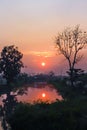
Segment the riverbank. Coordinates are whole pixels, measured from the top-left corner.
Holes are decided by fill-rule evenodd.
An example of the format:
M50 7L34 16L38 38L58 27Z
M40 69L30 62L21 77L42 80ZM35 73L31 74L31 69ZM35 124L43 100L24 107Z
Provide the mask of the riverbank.
M63 98L65 100L60 101L58 100L55 102L50 104L47 102L36 102L35 104L23 103L18 103L14 112L14 113L10 116L9 121L10 126L11 124L12 130L25 130L23 129L30 130L28 129L37 130L74 130L87 130L87 94L86 89L80 88L73 88L67 85L66 86L65 80L60 80L53 82L54 81L50 82L50 83L54 85L54 86ZM36 83L35 86L36 88ZM40 84L41 86L41 83Z
M61 96L62 94L63 99L68 100L75 100L73 101L78 100L87 100L87 88L79 86L74 87L70 87L72 86L66 84L66 80L64 78L64 80L50 81L50 83L54 85L55 89L57 89L57 90L60 94Z

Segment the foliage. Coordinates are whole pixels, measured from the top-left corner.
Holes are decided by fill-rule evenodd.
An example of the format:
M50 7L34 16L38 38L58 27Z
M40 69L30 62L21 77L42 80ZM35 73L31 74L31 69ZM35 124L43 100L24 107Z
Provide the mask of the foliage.
M38 104L34 105L24 104L19 104L16 109L14 113L10 119L9 118L9 122L12 128L12 130L31 130L45 130L43 129L50 130L78 130L76 129L82 130L82 129L86 130L87 128L87 105L86 101L72 102L66 101L68 102L65 101L61 102L57 102L50 104Z
M22 66L23 68L23 64L21 60L21 59L23 56L23 54L17 50L19 49L13 45L9 46L4 47L1 53L0 64L0 70L3 74L7 81L8 82L12 82L15 77L20 73L21 69Z
M84 70L80 69L75 69L74 67L73 72L73 77L74 79L75 77L74 82L76 78L77 79L80 80L78 79L84 75ZM69 71L67 71L68 75L71 75L71 72Z
M6 95L6 99L3 99L3 105L1 107L1 116L0 114L1 118L2 126L4 130L8 130L9 129L8 120L11 114L14 110L17 103L16 99L15 101L15 97L14 95L10 95L11 92L13 88L13 82L16 77L20 72L21 71L21 67L23 67L23 64L21 60L23 56L23 54L17 50L19 49L13 45L10 46L7 46L2 49L0 61L0 71L3 75L4 79L5 77L7 81L7 86L5 86L2 88L1 86L1 91L2 89L1 93L0 94L4 94ZM4 92L3 89L4 89L6 90Z
M11 126L12 130L20 130L18 129L25 130L30 130L28 129L37 130L45 130L43 129L50 130L78 130L76 129L82 130L86 130L87 128L87 96L83 94L83 90L84 91L86 90L82 88L83 89L78 88L74 89L73 88L66 85L66 78L65 78L62 80L59 79L59 80L55 82L52 81L55 86L55 87L62 95L64 99L63 101L57 101L54 103L50 104L46 102L46 103L41 102L37 102L33 105L29 104L25 104L21 103L17 106L14 112L10 118L9 119L9 123ZM82 77L83 78L84 74Z
M86 130L87 128L87 99L86 92L84 95L83 92L85 89L76 88L76 89L68 86L66 83L67 77L64 78L64 79L53 81L52 79L52 81L55 86L55 87L62 95L64 99L63 101L56 101L55 103L49 104L47 101L46 103L42 102L35 102L35 104L34 105L22 103L17 104L16 108L15 106L14 108L8 119L9 126L10 126L12 130L45 130L43 129L50 130L78 130L76 129L82 130ZM87 77L87 75L84 76L86 76L85 80ZM80 78L83 78L84 74L83 76Z
M55 87L56 90L57 88L57 90L60 94L61 96L62 94L63 99L68 100L75 100L81 98L79 99L83 98L81 99L86 98L87 98L87 88L85 88L85 86L87 83L87 74L85 74L80 77L79 78L80 82L81 80L81 84L82 85L78 84L73 88L69 85L67 84L68 78L69 77L62 79L64 80L58 80L51 82Z

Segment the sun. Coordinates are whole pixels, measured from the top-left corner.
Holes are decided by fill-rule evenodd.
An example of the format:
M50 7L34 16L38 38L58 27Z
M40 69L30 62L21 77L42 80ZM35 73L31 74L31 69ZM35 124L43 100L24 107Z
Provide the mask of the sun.
M43 62L40 64L44 67L46 64L47 63Z
M42 93L42 96L43 98L47 96L46 95L45 93Z

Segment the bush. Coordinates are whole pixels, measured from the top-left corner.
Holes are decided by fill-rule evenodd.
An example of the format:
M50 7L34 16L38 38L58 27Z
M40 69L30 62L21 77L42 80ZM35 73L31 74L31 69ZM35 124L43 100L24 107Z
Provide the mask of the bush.
M57 102L50 104L44 104L38 103L34 105L26 104L19 104L16 109L14 113L9 120L9 122L12 128L12 130L44 130L78 130L76 129L82 130L86 130L87 128L87 105L86 101L82 102L77 102L79 103L73 102L67 102L63 101L61 102Z

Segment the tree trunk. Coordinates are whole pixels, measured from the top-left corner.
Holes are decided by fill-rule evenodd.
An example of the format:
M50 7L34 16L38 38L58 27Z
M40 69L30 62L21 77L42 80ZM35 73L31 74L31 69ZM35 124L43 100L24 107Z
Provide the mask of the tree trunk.
M74 73L73 72L74 68L71 68L70 71L70 77L71 87L74 87Z

